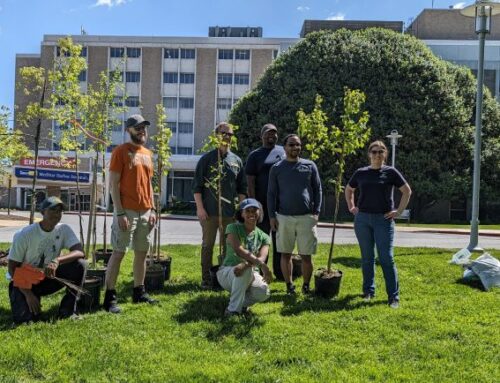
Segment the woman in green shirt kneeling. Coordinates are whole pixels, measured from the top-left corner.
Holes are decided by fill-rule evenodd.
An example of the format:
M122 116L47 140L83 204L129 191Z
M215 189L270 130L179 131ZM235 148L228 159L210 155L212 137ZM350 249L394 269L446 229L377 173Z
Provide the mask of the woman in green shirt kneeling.
M231 293L229 304L225 311L225 316L244 314L248 312L248 307L256 303L265 301L270 297L270 291L268 285L272 279L272 274L266 263L271 241L269 235L265 233L256 226L262 219L262 209L260 203L251 197L242 201L236 216L238 222L229 224L226 229L226 255L223 263L217 274L218 281L223 288ZM258 272L259 267L264 275Z

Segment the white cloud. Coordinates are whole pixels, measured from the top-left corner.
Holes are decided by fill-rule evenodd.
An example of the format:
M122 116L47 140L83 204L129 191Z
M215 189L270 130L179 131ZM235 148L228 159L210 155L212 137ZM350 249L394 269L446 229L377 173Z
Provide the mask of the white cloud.
M126 0L97 0L97 2L92 6L96 7L101 6L106 6L110 8L114 6L116 6L124 4L128 1Z
M339 12L335 14L331 14L331 15L327 17L327 20L344 20L345 18L345 14Z
M466 3L464 2L460 2L455 4L451 7L454 9L463 9L465 7Z
M298 6L297 9L299 12L304 12L310 10L310 7L306 6Z

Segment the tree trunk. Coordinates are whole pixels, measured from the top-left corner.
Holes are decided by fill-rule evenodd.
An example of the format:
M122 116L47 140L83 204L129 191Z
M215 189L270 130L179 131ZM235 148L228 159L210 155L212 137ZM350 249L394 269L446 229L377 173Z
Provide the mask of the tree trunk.
M333 259L333 253L335 238L339 206L342 181L344 165L343 164L344 159L343 154L340 154L339 159L339 170L337 178L337 182L335 186L335 207L333 221L333 225L331 241L330 245L328 261L327 268L327 272L330 273Z

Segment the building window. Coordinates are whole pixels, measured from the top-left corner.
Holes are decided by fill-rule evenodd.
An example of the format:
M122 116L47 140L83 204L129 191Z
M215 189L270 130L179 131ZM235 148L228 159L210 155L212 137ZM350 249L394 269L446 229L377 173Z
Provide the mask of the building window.
M139 82L140 82L140 72L136 71L127 71L126 74L126 82L134 83Z
M231 98L218 98L217 101L217 108L220 109L231 109L232 105L231 100Z
M111 130L114 132L122 132L123 128L122 123L115 125L111 127Z
M278 57L279 51L277 50L273 50L273 59L276 59Z
M130 96L125 99L125 103L127 107L139 107L139 102L140 104L139 97L137 96Z
M177 108L177 98L175 97L163 97L163 104L164 108L175 109Z
M121 107L123 106L123 97L121 96L116 96L113 98L112 105L112 106Z
M113 58L123 58L124 56L124 48L110 47L110 57Z
M181 49L181 58L184 59L195 59L195 49Z
M163 82L166 83L178 83L178 74L175 72L164 72L163 75Z
M127 57L130 58L139 58L141 55L141 48L127 48Z
M249 84L249 75L247 74L235 74L234 77L234 83L237 84L241 85L245 85Z
M227 60L232 60L233 58L233 50L231 49L220 49L218 54L218 58L222 60L224 59Z
M193 133L193 123L191 122L179 122L178 125L178 132L181 133Z
M194 105L194 98L179 97L179 107L182 109L193 109Z
M167 59L178 59L179 57L179 50L176 48L165 48L164 51L164 58Z
M232 84L232 74L228 73L219 73L218 76L218 84Z
M82 47L80 55L82 57L87 57L87 47Z
M177 153L175 154L186 155L191 155L192 153L192 148L190 147L177 147Z
M173 121L167 121L166 123L168 128L170 129L172 133L176 133L177 131L177 122Z
M194 84L194 73L180 73L180 83L189 84Z
M238 60L249 60L250 58L250 50L238 50L238 48L235 52L235 59Z
M79 74L78 79L81 82L86 82L87 77L87 73L85 69L84 71L83 71Z

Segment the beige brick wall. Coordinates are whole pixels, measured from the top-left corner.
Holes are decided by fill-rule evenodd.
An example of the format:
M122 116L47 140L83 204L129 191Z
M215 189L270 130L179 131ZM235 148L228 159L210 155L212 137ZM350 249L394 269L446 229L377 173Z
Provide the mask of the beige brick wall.
M460 10L448 9L424 9L413 22L408 29L408 33L420 39L427 40L437 39L448 40L477 40L477 35L475 32L475 22L474 18L466 17L460 14ZM500 15L492 17L492 31L486 38L490 40L496 40L500 39Z
M203 142L210 133L214 127L215 96L216 76L216 71L217 49L197 49L196 65L195 114L195 119L194 124L195 128L194 145L194 155L202 146Z
M267 49L253 49L251 55L251 88L253 89L257 84L260 78L267 68L271 63L273 59L273 50Z
M99 80L99 76L102 71L108 72L108 48L99 46L88 46L88 62L87 79L89 84L96 84Z
M19 122L20 112L24 111L28 103L36 101L40 99L36 95L32 96L26 96L23 91L19 72L20 68L33 66L38 67L40 66L40 57L16 57L15 72L15 85L14 102L15 106L14 115L14 127L21 130L25 133L34 134L36 124L32 124L27 128L23 127ZM28 137L27 136L26 141L30 148L33 148L33 139Z
M156 133L156 105L162 103L161 93L162 79L161 67L162 61L162 48L142 48L141 94L142 110L142 114L146 120L151 121L152 127L150 134L152 135Z

